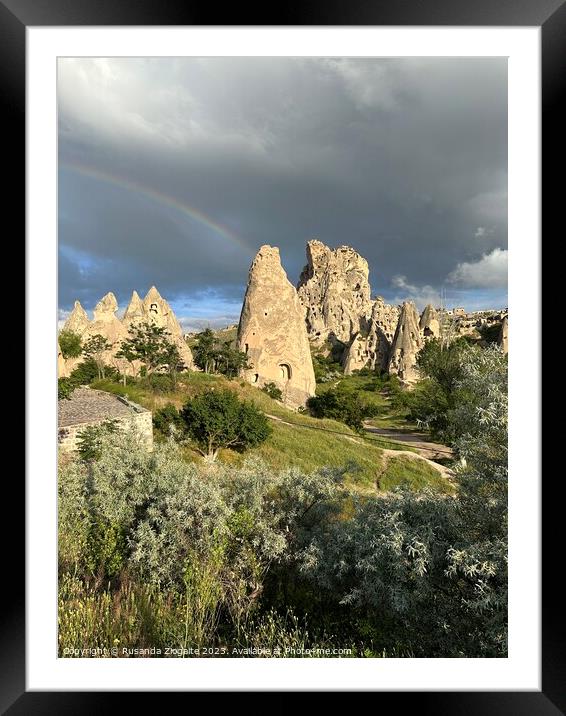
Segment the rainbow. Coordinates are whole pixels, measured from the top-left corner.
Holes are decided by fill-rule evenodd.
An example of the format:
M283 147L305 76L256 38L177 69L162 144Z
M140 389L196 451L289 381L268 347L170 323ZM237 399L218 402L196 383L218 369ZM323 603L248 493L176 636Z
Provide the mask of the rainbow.
M240 237L232 231L198 209L175 198L162 193L152 188L119 176L101 171L88 166L66 162L61 162L60 167L70 171L120 188L143 196L161 205L175 210L206 227L213 230L216 234L237 245L250 256L254 256L255 250Z

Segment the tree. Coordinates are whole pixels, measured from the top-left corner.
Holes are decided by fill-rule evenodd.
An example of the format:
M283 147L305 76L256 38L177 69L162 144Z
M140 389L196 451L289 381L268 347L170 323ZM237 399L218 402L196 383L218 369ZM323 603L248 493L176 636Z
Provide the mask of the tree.
M450 444L454 438L454 433L448 413L454 406L461 388L459 386L465 372L463 365L464 357L471 351L480 349L472 347L464 338L459 338L449 343L443 343L441 339L429 340L417 355L417 366L422 380L410 391L397 392L394 397L394 404L408 411L408 417L427 426L433 436Z
M106 338L99 334L95 334L87 339L82 349L82 353L86 358L94 361L97 367L99 379L105 379L105 365L103 357L105 353L112 349L112 344L108 342Z
M357 392L348 392L336 389L331 389L319 395L311 397L307 400L307 406L312 416L319 418L330 418L344 423L356 431L363 431L363 420L375 415L375 406L362 400Z
M176 389L177 379L177 374L184 366L179 350L176 345L167 341L163 346L161 357L162 365L160 366L166 370L172 382L173 389ZM152 379L155 381L156 376Z
M267 439L272 430L265 415L252 403L240 400L235 393L229 390L205 392L188 401L180 411L185 427L185 432L195 443L199 452L209 460L214 461L220 448L229 448L242 452L249 448L256 446Z
M367 628L377 625L387 648L402 647L415 656L470 657L501 657L507 654L507 373L505 357L496 349L471 349L461 354L462 376L457 380L453 407L448 409L447 419L454 424L455 446L467 463L458 467L458 495L451 497L398 490L385 498L368 497L357 502L352 520L337 521L330 529L322 529L304 550L302 572L325 593L352 609L354 617L365 621Z
M136 360L142 362L148 376L160 368L166 367L173 375L182 365L178 349L170 340L170 332L150 321L143 323L135 323L129 327L129 338L122 341L116 356L127 360L131 363Z
M247 355L235 348L232 341L225 341L218 345L216 335L209 327L196 336L197 344L192 348L195 364L206 373L220 373L230 378L237 376L242 370L250 367L248 363Z
M215 344L216 339L214 332L209 328L207 328L196 336L197 342L192 351L195 364L206 373L210 373L214 372L217 356L217 350Z
M82 352L82 343L80 335L77 334L69 330L62 330L59 334L58 340L61 351L64 358L75 358L80 356Z
M469 348L469 344L464 339L460 338L444 347L439 339L429 340L419 352L417 358L417 366L422 377L432 378L447 395L453 392L457 384L463 376L462 356Z
M216 370L230 378L236 377L241 371L250 367L246 353L238 350L232 345L230 341L225 341L221 348L217 349L216 362Z

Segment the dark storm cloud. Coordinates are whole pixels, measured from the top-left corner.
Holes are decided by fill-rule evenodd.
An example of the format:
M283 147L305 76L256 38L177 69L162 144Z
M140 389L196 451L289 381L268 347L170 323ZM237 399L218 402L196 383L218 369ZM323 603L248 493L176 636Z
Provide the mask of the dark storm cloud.
M506 303L507 159L506 61L499 59L311 60L295 59L179 59L61 60L59 65L60 177L60 304L66 310L77 296L90 308L106 290L113 290L123 303L133 288L143 292L154 282L184 315L201 321L208 304L211 320L236 316L252 255L263 242L279 246L288 276L294 283L304 262L305 241L316 236L329 245L350 244L369 260L373 290L391 300L409 296L419 300L445 286L455 299L472 307L493 300Z

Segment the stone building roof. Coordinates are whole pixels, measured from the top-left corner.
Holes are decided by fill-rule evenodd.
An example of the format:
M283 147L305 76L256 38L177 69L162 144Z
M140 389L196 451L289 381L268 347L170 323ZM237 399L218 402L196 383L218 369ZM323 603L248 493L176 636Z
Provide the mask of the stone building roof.
M71 395L69 399L62 399L58 401L58 423L59 427L123 418L136 413L149 412L144 408L123 398L106 392L84 387L76 389Z

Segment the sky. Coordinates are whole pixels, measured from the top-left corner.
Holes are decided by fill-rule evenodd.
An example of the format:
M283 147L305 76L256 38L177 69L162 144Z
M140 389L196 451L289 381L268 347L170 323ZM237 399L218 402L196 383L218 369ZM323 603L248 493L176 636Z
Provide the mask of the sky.
M501 58L181 58L61 58L58 62L58 186L59 298L60 320L66 316L77 298L89 312L105 293L113 290L123 310L134 288L143 297L153 283L171 304L186 331L237 323L251 261L262 243L278 246L288 278L295 285L305 261L305 243L314 237L330 246L350 245L369 261L372 293L394 303L412 299L420 309L428 302L438 304L441 290L447 306L463 306L470 310L507 306L507 62Z

